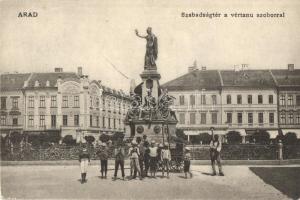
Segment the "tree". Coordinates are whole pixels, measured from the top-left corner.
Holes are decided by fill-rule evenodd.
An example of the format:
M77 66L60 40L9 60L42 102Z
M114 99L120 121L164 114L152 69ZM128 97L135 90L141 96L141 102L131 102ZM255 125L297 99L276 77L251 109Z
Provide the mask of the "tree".
M101 142L105 142L105 143L109 141L110 140L110 136L105 134L101 134L99 138L99 139Z
M74 139L73 139L72 135L67 135L63 138L62 142L69 146L75 145L76 144L76 140Z
M270 142L270 137L269 133L265 130L260 130L256 132L250 137L251 141L255 141L255 143L262 144L269 144Z
M91 136L86 136L84 137L86 141L90 144L94 142L95 141L95 137Z
M239 132L235 131L230 131L226 134L227 140L227 142L230 144L238 144L242 143L242 137Z
M286 145L296 145L297 143L297 137L295 133L293 132L289 132L285 134L283 138L283 144Z
M116 132L112 137L112 139L111 137L112 141L119 141L124 139L125 135L125 134L120 132Z
M10 141L15 145L19 144L22 140L23 138L22 134L18 132L14 132L10 134Z
M183 139L183 140L187 140L188 139L187 135L185 135L183 130L181 129L176 129L175 133L177 137Z
M209 144L212 138L212 136L208 133L204 132L206 133L203 133L199 134L199 138L201 142L202 140L202 144Z

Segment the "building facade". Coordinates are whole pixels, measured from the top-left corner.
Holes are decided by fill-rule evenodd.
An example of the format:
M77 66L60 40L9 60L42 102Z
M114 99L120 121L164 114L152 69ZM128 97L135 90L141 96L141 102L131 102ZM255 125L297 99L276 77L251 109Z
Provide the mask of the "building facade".
M86 76L82 74L82 68L78 68L78 73L70 72L65 72L60 68L56 68L54 73L33 73L24 75L20 74L5 74L1 75L1 86L5 86L10 84L8 80L15 76L23 77L15 87L7 88L1 88L1 112L1 129L10 134L13 130L20 129L20 133L34 134L45 133L58 133L62 138L70 134L77 142L84 141L84 137L90 135L94 136L95 140L99 140L99 136L104 133L111 134L118 132L124 132L124 123L125 113L130 103L128 95L123 92L110 89L102 85L100 81L91 80ZM111 93L106 90L112 91ZM111 125L105 126L111 123Z
M240 71L228 70L221 70L220 73L221 74L222 90L221 94L222 98L222 115L223 123L228 126L228 131L235 131L240 133L243 138L243 142L247 142L249 140L246 136L257 131L263 130L268 132L271 138L275 138L278 134L277 96L277 92L275 83L269 71L267 70L244 70Z
M294 65L290 64L292 65L288 65L288 69L284 70L270 70L273 76L277 86L278 90L278 121L280 130L284 134L291 132L296 133L299 138L300 136L300 69L294 69Z
M209 70L204 69L199 70L195 67L190 67L188 73L164 84L163 87L168 89L169 93L176 98L173 108L179 121L177 128L182 129L188 137L205 132L211 133L210 128L213 127L218 134L225 134L231 131L239 132L242 137L242 142L249 142L249 136L256 132L264 131L269 133L271 139L275 138L281 131L284 134L288 132L294 132L300 138L300 111L299 107L300 103L300 70L294 70L293 65L292 69L282 70Z
M1 90L0 97L1 101L1 105L0 126L1 136L5 137L6 136L12 133L23 133L24 129L25 110L23 90L22 90L24 82L30 77L30 73L24 74L5 74L1 75L1 85L0 83Z
M222 133L226 130L226 126L222 122L222 113L221 82L219 77L220 75L217 70L195 70L191 69L189 73L167 83L162 86L168 89L169 94L176 98L172 107L176 114L178 121L177 128L183 129L187 136L189 141L191 137L204 133L210 133L213 126L215 132Z

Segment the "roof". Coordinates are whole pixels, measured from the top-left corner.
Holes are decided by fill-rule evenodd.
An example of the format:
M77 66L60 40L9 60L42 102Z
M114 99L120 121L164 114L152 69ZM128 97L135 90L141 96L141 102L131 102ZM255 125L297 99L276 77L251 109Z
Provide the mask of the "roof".
M25 81L30 77L30 73L20 74L17 73L13 74L1 74L0 85L1 91L9 91L20 90L23 88L24 82Z
M103 88L103 93L105 94L114 96L120 98L118 97L123 97L124 99L128 99L128 100L130 99L129 95L125 94L124 91L120 90L116 90L109 87L105 86L101 84L102 90Z
M195 70L193 71L188 73L175 79L168 82L162 85L163 88L167 88L169 91L184 90L200 90L204 89L209 90L216 90L221 89L221 81L217 70Z
M284 86L300 86L300 69L295 69L291 71L290 71L286 69L279 69L277 70L271 70L272 73L279 87Z
M221 70L220 72L223 82L223 86L226 87L232 87L247 88L260 89L275 88L276 86L275 82L269 70L244 70L240 71L228 70Z
M28 88L31 88L35 86L35 82L38 81L39 83L39 88L44 87L57 87L56 84L58 79L60 78L63 80L72 80L78 82L79 82L80 78L76 73L72 72L52 72L48 73L33 73L31 78L29 79L28 84ZM46 82L49 81L49 86L46 86Z

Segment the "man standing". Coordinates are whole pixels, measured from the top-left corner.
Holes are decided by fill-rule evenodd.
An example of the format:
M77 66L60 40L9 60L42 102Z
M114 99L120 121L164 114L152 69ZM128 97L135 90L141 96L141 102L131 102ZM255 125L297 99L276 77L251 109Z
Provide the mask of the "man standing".
M123 145L120 143L118 144L117 145L117 146L114 151L115 159L115 167L114 180L116 180L117 176L117 174L119 166L121 167L121 171L123 180L125 180L124 166L124 162L125 152Z
M210 143L210 153L212 169L213 171L212 176L215 176L216 174L215 163L217 162L219 170L219 174L220 176L224 176L224 173L222 172L221 159L220 152L222 147L222 143L219 140L219 136L217 135L213 135L213 138L211 142Z

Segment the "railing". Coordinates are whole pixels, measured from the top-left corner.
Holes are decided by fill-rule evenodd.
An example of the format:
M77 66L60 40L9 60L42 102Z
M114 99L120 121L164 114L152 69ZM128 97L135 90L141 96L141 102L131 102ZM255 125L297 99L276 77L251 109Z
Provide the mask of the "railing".
M79 153L81 149L80 145L72 146L58 145L54 145L48 148L34 147L29 146L21 148L19 147L5 147L1 146L1 160L69 160L77 160ZM279 159L279 150L278 145L269 145L247 144L243 144L231 145L223 144L222 147L221 156L223 160L275 160ZM197 160L210 160L209 145L188 145L191 149L192 159ZM300 145L283 145L283 159L300 159ZM178 149L171 149L172 160L181 160L183 154L182 150ZM96 153L100 147L95 147L91 145L88 148L92 159L99 159ZM110 145L109 150L109 154L110 158L113 158L113 151L116 146ZM125 146L125 155L129 154L128 153L129 146Z

